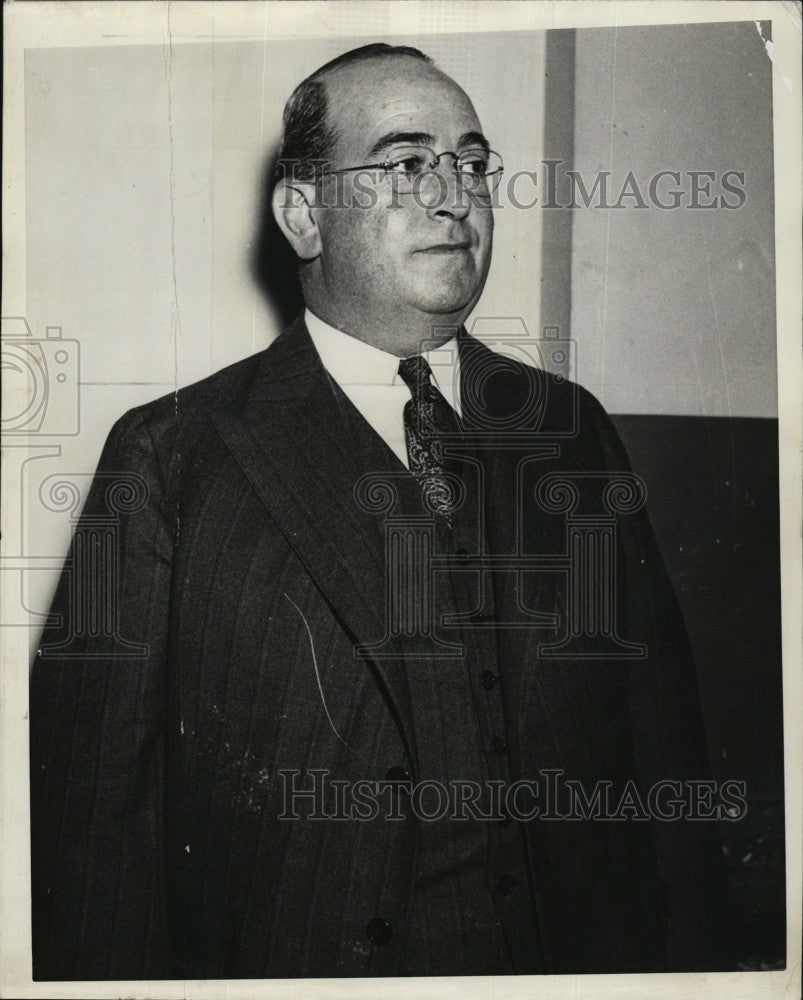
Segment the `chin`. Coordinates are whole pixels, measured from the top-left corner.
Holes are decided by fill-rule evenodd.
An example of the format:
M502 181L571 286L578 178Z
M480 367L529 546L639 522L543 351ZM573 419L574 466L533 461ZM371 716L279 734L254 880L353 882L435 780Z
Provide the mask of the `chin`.
M445 281L436 286L425 289L419 289L415 301L416 306L420 311L437 315L453 317L457 314L467 314L473 306L479 295L479 291L475 288L468 289L456 287L454 282Z

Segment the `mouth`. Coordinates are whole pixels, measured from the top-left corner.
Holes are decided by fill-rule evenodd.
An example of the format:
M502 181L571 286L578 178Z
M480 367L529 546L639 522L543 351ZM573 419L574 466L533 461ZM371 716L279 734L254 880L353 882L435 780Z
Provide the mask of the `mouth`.
M470 243L465 241L456 243L440 243L417 251L418 253L433 254L444 254L457 253L463 251L467 251L470 247Z

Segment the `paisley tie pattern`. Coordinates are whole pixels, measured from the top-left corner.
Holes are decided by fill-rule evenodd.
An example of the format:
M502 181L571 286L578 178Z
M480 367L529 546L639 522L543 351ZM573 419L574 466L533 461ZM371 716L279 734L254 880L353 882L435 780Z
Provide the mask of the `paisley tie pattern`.
M401 360L399 367L399 375L411 391L411 398L404 407L404 423L409 469L419 483L427 509L443 517L451 527L459 493L455 461L444 458L444 441L460 433L460 425L457 415L431 381L431 368L421 355Z

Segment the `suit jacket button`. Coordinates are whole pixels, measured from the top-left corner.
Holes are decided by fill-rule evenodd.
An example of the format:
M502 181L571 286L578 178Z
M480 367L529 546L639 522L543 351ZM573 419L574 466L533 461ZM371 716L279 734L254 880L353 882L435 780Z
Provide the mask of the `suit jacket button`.
M367 922L366 927L366 934L369 940L374 944L378 946L383 946L388 944L391 940L393 936L393 932L391 926L385 919L378 917L374 917Z
M395 782L408 781L410 780L410 774L406 769L400 766L393 766L386 771L385 778L386 780Z
M486 670L481 673L480 678L481 685L486 691L490 691L495 685L497 681L497 677L495 673L489 670Z

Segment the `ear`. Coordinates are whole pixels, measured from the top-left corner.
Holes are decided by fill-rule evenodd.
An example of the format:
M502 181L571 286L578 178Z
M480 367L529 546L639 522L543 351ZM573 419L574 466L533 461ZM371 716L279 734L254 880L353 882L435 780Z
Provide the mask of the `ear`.
M272 210L277 223L299 258L310 261L320 255L322 248L321 238L317 222L312 211L315 195L314 184L283 179L275 185L272 197Z

